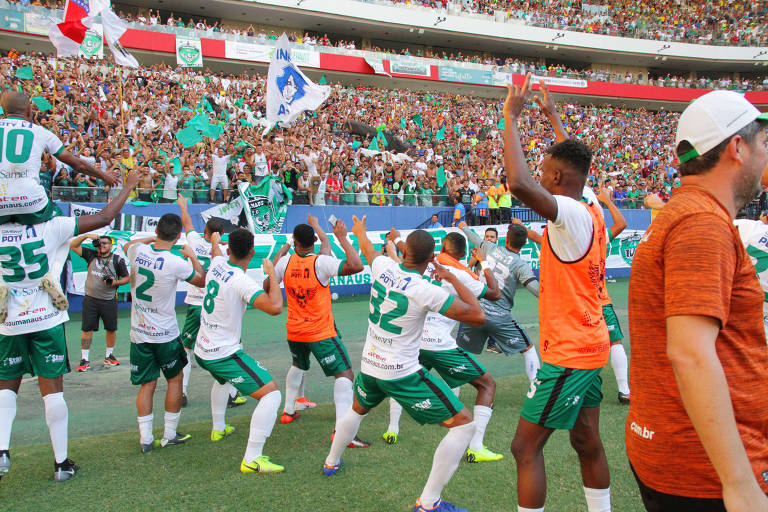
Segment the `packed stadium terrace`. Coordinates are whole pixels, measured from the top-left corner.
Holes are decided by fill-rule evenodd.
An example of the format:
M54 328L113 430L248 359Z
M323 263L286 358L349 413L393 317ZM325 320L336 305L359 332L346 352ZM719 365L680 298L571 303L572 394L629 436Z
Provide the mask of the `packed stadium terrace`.
M2 57L0 85L4 90L21 87L32 96L45 96L56 108L36 114L40 123L59 135L68 150L95 163L101 170L140 168L144 174L139 198L169 203L176 198L177 190L195 202L209 202L212 157L220 147L233 156L228 173L233 184L256 179L269 172L280 176L296 193L295 204L451 205L453 196L465 197L498 183L503 173L501 139L501 101L430 92L346 87L336 84L326 106L290 128L272 131L262 145L268 165L259 165L260 136L264 125L266 79L262 75L223 76L158 65L125 72L122 88L125 132L121 132L120 91L116 69L105 64L96 66L83 60L67 62L58 72L55 103L52 95L54 59L50 56L24 54L15 59ZM671 150L676 114L664 111L654 112L599 106L562 105L562 115L567 131L589 144L595 154L593 176L607 182L620 206L641 207L643 198L649 191L667 197L677 180ZM52 187L54 199L77 201L104 201L110 192L91 178L74 173L52 158L42 174ZM223 122L221 137L184 149L173 135L201 111ZM523 121L527 158L536 167L554 138L550 124L535 110ZM351 134L343 124L348 120L387 130L408 148L405 153L372 154L370 137ZM15 79L17 68L33 66L34 80ZM176 179L172 162L178 156L183 175ZM442 171L447 181L438 185Z

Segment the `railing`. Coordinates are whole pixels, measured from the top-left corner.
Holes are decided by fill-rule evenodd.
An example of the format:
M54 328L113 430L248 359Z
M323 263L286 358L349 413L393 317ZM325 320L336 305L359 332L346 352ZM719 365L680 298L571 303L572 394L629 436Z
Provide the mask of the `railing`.
M756 91L768 90L768 78L761 84L751 84L747 86L737 83L731 83L709 80L688 81L669 78L659 79L641 80L637 77L630 78L605 71L575 71L542 69L538 66L516 63L500 65L494 65L444 59L358 49L354 50L329 46L319 46L300 43L290 43L291 48L318 52L357 56L373 60L387 60L395 62L415 61L421 64L470 69L517 74L533 73L540 76L587 80L614 83L639 84L648 84L662 87L711 89L722 88L740 90L745 87ZM134 22L126 22L129 27L138 30L173 34L185 37L215 39L274 46L276 41L253 36L173 26L163 24L153 25ZM33 14L39 17L38 24L44 21L61 21L64 11L31 5L12 4L4 0L0 0L0 8ZM0 18L0 28L15 30L13 20ZM42 25L37 27L36 33L42 29ZM375 2L386 4L390 2ZM566 28L558 26L553 28Z

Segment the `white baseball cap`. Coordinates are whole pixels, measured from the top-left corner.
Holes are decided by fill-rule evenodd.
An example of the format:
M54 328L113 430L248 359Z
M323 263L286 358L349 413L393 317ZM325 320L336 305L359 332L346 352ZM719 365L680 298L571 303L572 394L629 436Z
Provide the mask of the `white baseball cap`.
M675 148L683 141L690 143L693 149L683 154L678 156L681 162L685 162L704 154L755 120L762 120L768 122L768 113L762 113L741 94L733 91L716 90L708 93L698 98L688 105L681 115L678 123L675 144Z

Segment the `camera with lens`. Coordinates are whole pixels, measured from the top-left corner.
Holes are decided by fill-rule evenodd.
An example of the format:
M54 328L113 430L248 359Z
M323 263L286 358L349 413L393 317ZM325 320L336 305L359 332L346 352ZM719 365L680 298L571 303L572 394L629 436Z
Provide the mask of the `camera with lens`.
M98 239L96 239L92 241L92 245L96 248L98 249L100 246L102 242Z
M106 285L109 286L113 286L114 281L113 277L108 276L103 279Z

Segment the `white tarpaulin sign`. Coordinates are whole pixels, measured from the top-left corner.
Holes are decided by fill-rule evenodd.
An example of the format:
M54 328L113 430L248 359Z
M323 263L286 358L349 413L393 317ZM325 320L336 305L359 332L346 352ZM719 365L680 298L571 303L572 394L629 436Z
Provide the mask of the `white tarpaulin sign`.
M177 64L183 67L203 67L203 59L201 43L201 39L183 38L176 35L176 50Z

